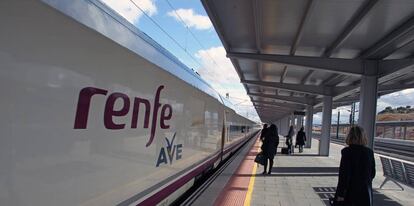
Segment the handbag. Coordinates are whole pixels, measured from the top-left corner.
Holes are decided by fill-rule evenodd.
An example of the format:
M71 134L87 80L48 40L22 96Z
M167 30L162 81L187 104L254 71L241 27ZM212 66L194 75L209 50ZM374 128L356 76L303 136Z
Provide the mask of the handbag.
M344 201L337 201L336 198L329 198L329 202L331 206L347 206L348 204Z
M264 165L267 160L264 155L263 152L259 152L256 156L254 161L259 164L262 165Z

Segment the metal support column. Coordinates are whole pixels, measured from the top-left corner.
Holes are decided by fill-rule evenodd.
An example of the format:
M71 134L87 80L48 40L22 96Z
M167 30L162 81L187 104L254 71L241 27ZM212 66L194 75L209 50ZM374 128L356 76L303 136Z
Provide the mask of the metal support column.
M308 105L306 109L306 122L305 127L306 125L305 133L307 137L306 141L305 148L311 148L312 136L313 117L313 106Z
M304 116L299 116L298 122L299 120L298 124L299 128L298 126L299 130L302 126L303 127L304 120Z
M294 119L293 123L295 131L297 130L298 126L298 116L294 115L293 114L293 119Z
M373 149L373 145L375 133L376 114L377 100L377 94L378 80L377 76L363 76L361 80L361 85L359 111L359 115L358 124L365 130L368 140L368 144L367 146Z
M319 147L319 155L324 156L329 156L330 136L331 123L332 113L332 100L333 102L332 96L324 96L323 98L322 119L322 133L320 138Z
M287 133L287 129L289 125L289 118L290 117L286 116L281 120L281 126L279 132L279 134L284 135Z

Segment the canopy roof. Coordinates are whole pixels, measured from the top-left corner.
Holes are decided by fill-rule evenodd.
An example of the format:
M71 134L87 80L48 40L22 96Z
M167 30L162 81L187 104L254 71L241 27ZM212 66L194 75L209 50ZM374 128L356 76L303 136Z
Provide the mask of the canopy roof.
M413 57L414 47L414 0L339 0L335 1L313 0L201 0L236 70L262 121L267 122L276 120L296 110L304 110L306 105L312 105L316 111L320 110L323 95L333 96L334 106L345 105L359 100L360 75L379 75L379 96L414 86L414 61Z

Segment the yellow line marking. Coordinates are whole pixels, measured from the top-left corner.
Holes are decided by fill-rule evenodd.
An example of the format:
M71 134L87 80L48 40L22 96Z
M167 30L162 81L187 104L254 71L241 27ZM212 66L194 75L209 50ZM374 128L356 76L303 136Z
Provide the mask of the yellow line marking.
M257 163L254 163L254 166L252 172L252 177L250 179L248 189L244 203L244 206L250 206L251 202L252 193L254 188L255 178L257 167ZM258 152L260 152L260 148L258 148Z

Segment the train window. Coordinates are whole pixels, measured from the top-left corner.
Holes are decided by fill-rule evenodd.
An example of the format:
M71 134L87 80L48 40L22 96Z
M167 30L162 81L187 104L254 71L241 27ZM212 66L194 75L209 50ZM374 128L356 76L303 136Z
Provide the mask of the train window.
M195 98L196 97L191 97L191 104L188 105L190 111L191 121L191 127L200 127L204 125L205 123L205 111L204 113L205 107L204 102L199 99Z
M246 129L246 127L245 126L241 126L241 133L245 133Z

